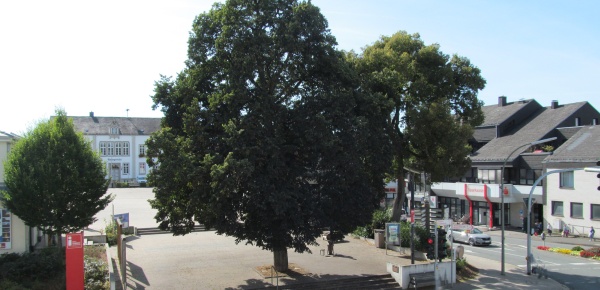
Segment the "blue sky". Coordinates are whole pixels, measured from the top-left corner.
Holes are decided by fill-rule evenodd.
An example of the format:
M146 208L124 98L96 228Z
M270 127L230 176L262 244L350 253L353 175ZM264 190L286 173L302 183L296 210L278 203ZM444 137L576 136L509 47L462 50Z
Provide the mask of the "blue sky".
M186 57L188 33L195 16L209 9L214 1L190 0L116 0L94 1L68 0L0 1L0 131L23 133L38 121L50 117L57 106L63 107L71 116L85 116L92 110L98 116L161 117L161 111L152 111L151 95L154 83L161 75L175 75L183 69ZM478 96L487 105L497 104L498 96L505 95L509 101L533 98L547 107L553 99L565 103L588 101L598 110L600 105L600 1L470 1L464 0L442 1L408 1L312 0L328 20L332 34L337 38L340 49L358 51L377 40L382 35L390 35L400 30L419 34L426 44L438 43L444 53L465 56L482 71L482 75L487 81L486 88Z

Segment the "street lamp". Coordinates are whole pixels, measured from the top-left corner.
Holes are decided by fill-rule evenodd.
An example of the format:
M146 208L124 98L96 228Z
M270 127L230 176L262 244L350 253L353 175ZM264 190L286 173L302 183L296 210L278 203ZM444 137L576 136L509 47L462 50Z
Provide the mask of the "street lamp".
M501 171L501 183L499 188L501 197L501 211L500 209L501 217L501 275L505 275L505 228L504 205L504 172L506 164L508 160L515 152L523 147L527 146L528 147L548 142L558 139L555 137L551 137L553 138L548 138L524 144L518 147L509 154L504 161ZM530 223L529 219L527 223Z
M557 173L570 172L581 170L583 168L570 168L564 169L555 170L547 172L539 177L533 184L529 194L528 203L528 207L527 216L530 221L531 211L532 195L536 187L542 179L551 174ZM531 275L531 265L533 258L531 251L531 222L528 222L527 225L527 234L526 232L527 240L527 254L526 258L527 262L527 275Z

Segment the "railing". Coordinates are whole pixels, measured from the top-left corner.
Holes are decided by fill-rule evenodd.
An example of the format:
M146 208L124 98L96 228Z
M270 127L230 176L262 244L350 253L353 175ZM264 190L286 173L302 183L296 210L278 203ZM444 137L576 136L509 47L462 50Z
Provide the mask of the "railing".
M574 236L579 236L588 237L590 228L592 227L588 226L584 226L569 224L566 225L570 228L570 234Z
M273 284L273 280L274 276L273 277L273 272L275 272L276 276L276 289L278 289L279 276L279 272L273 267L275 266L271 266L271 284Z

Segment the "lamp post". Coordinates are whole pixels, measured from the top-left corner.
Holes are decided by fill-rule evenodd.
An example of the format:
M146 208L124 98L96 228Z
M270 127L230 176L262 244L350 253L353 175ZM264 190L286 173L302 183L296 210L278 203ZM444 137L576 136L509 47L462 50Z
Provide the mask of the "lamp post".
M527 216L529 220L531 213L532 194L534 190L541 180L550 174L566 172L571 172L584 169L582 168L570 168L566 169L562 169L550 171L540 176L533 184L529 194L528 203L528 207ZM527 224L527 234L526 232L527 240L527 254L526 258L527 262L527 275L531 275L531 265L532 261L531 246L531 224L529 221Z
M524 144L518 147L509 154L505 159L502 166L501 171L501 182L499 187L501 198L501 207L500 211L501 215L501 275L505 275L505 228L504 205L504 172L506 164L509 158L518 150L526 146L530 147L536 145L552 141L558 139L555 137L551 137L553 138L548 138ZM528 220L528 224L530 224L530 220ZM529 228L527 233L529 235Z

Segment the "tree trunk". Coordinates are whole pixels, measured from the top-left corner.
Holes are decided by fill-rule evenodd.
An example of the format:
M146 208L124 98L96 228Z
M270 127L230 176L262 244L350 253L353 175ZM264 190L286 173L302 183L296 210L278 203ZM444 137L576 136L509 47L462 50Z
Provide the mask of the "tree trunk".
M58 230L55 234L57 239L57 244L59 249L62 249L63 244L62 243L62 233L59 231Z
M288 261L287 248L283 248L285 249L278 249L273 251L274 259L274 267L276 271L280 272L284 272L288 270Z
M399 165L397 179L397 185L398 189L396 197L394 199L392 207L392 221L400 222L402 212L401 210L405 200L406 194L404 190L405 189L404 182L404 172L403 163L401 159L398 163Z

